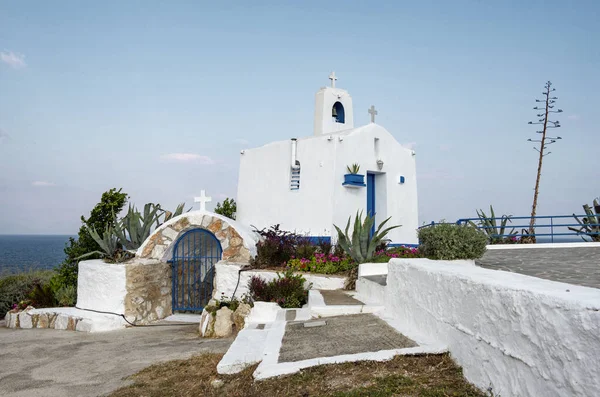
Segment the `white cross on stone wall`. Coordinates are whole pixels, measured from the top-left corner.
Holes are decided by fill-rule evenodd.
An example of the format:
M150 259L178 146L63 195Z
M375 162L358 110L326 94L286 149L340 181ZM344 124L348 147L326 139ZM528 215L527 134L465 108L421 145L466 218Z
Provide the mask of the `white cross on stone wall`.
M375 116L379 113L374 109L376 108L372 105L368 112L371 116L371 123L374 123L375 121Z
M201 194L200 197L195 197L193 202L200 203L200 210L202 211L206 211L206 203L212 201L212 198L205 195L205 190L201 190Z
M331 87L334 88L335 88L335 82L337 79L336 75L335 77L335 72L333 72L329 75L329 79L331 80Z

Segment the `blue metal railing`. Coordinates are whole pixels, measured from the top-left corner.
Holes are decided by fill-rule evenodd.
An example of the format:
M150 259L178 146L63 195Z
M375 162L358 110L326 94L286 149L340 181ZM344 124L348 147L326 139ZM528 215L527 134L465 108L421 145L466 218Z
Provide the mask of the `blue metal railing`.
M490 234L491 238L532 237L542 237L544 241L549 239L553 243L556 237L561 236L562 238L569 237L580 239L587 236L594 235L600 235L600 232L594 232L586 233L570 230L569 227L581 229L581 225L575 220L574 215L551 215L549 216L537 216L533 217L536 221L534 227L537 231L532 234L528 234L529 228L529 223L532 217L530 216L511 217L509 222L507 222L504 234ZM462 218L456 221L457 225L472 223L480 230L489 229L494 229L494 226L482 226L479 217L473 218ZM500 229L499 225L503 218L501 217L489 218L495 220L497 224L496 228ZM429 227L441 223L432 222L419 228ZM588 226L593 227L600 227L600 223L589 223ZM575 215L580 219L589 218L587 214L582 215ZM571 223L563 223L562 219L570 219ZM520 220L526 220L522 223L513 223ZM514 230L513 234L509 234Z

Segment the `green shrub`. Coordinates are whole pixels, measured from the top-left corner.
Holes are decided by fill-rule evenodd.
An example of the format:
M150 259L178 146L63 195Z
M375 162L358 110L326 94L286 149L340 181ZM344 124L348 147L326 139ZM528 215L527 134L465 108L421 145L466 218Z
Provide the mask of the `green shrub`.
M57 283L70 286L77 287L78 258L87 253L100 250L100 247L90 234L88 228L92 228L100 231L105 230L107 226L114 227L114 218L113 214L118 214L126 203L128 198L127 194L113 188L103 193L100 201L92 210L88 218L81 216L82 225L80 228L77 239L70 238L64 249L66 258L57 268Z
M236 219L237 206L235 200L230 198L226 198L222 203L218 202L214 211L216 213L224 216L234 220Z
M7 311L11 310L12 306L19 303L19 302L29 300L32 293L37 286L47 285L55 272L47 270L43 271L38 270L5 276L0 278L0 318L3 318Z
M74 286L70 285L66 285L59 288L54 294L56 300L59 306L73 306L76 304L77 296L77 290Z
M418 235L420 243L419 248L419 252L426 258L438 260L473 259L480 258L485 252L487 241L487 235L470 225L462 225L442 223L432 226L423 228L418 230Z
M299 308L307 302L308 298L308 289L304 288L305 279L300 275L295 275L291 269L287 269L285 273L277 273L277 278L269 282L258 276L253 276L248 284L250 298L254 301L258 301L275 302L283 308Z

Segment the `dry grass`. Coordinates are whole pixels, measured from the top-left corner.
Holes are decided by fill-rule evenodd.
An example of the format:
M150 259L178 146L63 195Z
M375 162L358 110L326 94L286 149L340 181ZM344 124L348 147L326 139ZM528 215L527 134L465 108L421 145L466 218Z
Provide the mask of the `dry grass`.
M206 354L186 360L178 360L152 366L131 377L134 383L113 393L111 397L218 396L278 397L299 396L364 397L405 396L440 397L444 396L481 397L487 396L467 382L463 377L461 368L453 362L448 354L416 356L399 356L387 362L363 362L329 365L310 368L296 374L262 381L254 381L252 376L255 366L247 369L240 374L225 376L216 374L216 366L222 356L217 354ZM222 386L216 386L212 383L218 379L222 381Z

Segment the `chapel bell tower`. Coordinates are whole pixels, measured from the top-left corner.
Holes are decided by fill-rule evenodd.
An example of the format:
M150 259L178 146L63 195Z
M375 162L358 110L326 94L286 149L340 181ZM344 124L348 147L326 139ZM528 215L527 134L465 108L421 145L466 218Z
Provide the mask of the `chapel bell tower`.
M315 102L314 135L318 136L331 134L337 132L354 128L353 119L353 114L352 99L346 90L334 87L337 79L333 71L328 78L331 80L331 87L323 87L316 93Z

